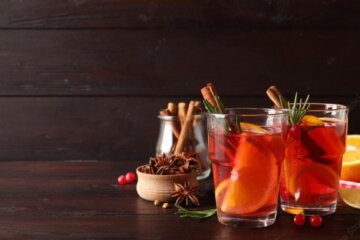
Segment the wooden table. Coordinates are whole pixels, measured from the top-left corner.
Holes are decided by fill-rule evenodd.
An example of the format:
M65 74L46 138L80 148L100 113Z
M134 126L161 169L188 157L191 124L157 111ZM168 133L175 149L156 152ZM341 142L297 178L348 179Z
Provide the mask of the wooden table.
M191 219L184 219L174 214L175 208L163 209L139 198L135 189L135 184L119 187L116 182L117 176L130 170L134 170L140 162L72 161L60 161L56 162L44 161L38 162L24 161L0 162L0 239L169 239L318 239L336 239L343 240L360 238L360 211L340 203L336 214L324 217L324 223L322 227L315 229L309 226L297 227L292 223L292 216L281 212L274 226L262 229L231 228L218 223L216 217L201 222ZM200 200L204 208L214 207L211 180L207 180L201 183L206 196Z

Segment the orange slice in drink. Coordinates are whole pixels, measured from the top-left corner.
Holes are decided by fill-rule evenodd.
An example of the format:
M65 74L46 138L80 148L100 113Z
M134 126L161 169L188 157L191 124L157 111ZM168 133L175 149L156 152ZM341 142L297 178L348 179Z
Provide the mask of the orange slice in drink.
M275 175L271 176L270 173L266 174L257 174L258 169L251 167L246 167L237 171L233 171L232 176L227 182L223 182L225 186L223 191L225 191L224 196L220 205L221 211L230 214L235 214L244 215L252 213L264 206L268 202L269 202L275 193L276 196L277 182L277 168L274 167Z
M250 166L258 168L257 172L261 172L264 167L274 167L276 164L276 159L273 153L269 147L270 143L269 136L258 136L245 133L241 138L236 152L234 164L234 169L237 170L244 167L250 167Z
M228 178L224 180L216 187L215 192L215 196L216 200L218 200L220 196L220 195L227 187L230 181L230 178Z
M301 121L304 125L309 126L320 126L324 125L324 122L319 118L315 116L311 115L305 115Z
M308 147L313 149L312 151L316 151L314 149L318 149L322 151L322 155L331 156L338 155L342 155L344 152L344 147L345 149L344 143L342 138L337 131L337 129L333 126L321 126L319 127L315 127L305 132L307 133L303 135L304 140L302 141L308 142L307 145Z
M360 135L348 135L347 138L347 142L346 151L343 157L341 176L341 179L351 181L360 182Z
M260 126L255 124L245 122L241 122L240 125L242 131L255 133L264 134L268 133L270 132L266 130Z
M320 191L320 194L326 194L334 192L335 193L338 188L339 182L338 176L335 171L331 168L325 165L314 162L304 166L297 171L293 173L289 178L288 187L288 191L298 200L303 202L309 200L308 196Z
M272 152L267 148L261 145L261 142L255 142L249 141L248 136L241 139L236 155L234 166L230 178L220 183L215 192L218 200L222 201L219 204L222 211L229 214L234 214L245 215L254 212L262 207L271 200L273 196L276 192L278 180L278 169L276 164L276 160ZM219 199L219 195L223 190L223 198Z

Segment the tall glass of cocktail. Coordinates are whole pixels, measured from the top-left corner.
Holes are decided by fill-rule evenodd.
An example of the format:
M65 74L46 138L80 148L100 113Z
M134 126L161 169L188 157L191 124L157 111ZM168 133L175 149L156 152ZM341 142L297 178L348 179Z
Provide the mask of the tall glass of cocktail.
M238 225L252 227L263 227L271 225L276 219L277 198L279 186L280 172L284 155L287 126L286 111L277 109L255 108L239 108L235 109L224 109L224 113L208 113L208 127L209 147L208 145L209 156L212 162L218 220L222 223L228 225Z
M339 184L339 178L341 169L342 157L345 151L345 143L347 131L348 107L338 104L316 103L309 103L309 107L300 121L294 125L290 123L288 134L286 152L281 175L280 193L281 199L281 207L284 211L295 214L302 213L306 215L317 214L323 215L332 213L336 210L337 196ZM292 106L290 105L289 113L291 117Z

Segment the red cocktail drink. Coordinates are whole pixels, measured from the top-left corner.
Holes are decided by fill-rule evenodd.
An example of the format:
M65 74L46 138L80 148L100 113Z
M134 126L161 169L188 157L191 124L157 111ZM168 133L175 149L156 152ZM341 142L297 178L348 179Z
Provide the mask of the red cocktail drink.
M215 187L215 195L219 221L225 224L232 225L243 224L241 225L260 227L267 226L275 222L278 191L279 187L280 171L284 156L286 133L286 116L284 111L271 109L238 109L228 115L224 114L209 114L208 120L209 152L209 156L212 162L214 183ZM226 131L226 125L235 126L238 124L237 131ZM237 117L231 116L237 114ZM241 123L238 123L239 118Z
M289 126L286 153L283 165L281 176L280 192L282 209L290 213L319 214L329 214L335 211L339 184L339 178L341 169L342 157L345 151L345 142L347 131L347 109L345 106L330 104L311 104L308 112L299 124L295 125Z

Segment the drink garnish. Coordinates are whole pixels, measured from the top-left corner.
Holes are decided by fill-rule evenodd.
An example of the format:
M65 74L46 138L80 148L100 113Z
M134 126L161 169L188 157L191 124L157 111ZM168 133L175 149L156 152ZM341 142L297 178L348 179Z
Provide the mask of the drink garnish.
M321 119L317 117L312 115L306 114L302 119L302 121L301 122L307 126L313 126L311 127L318 126L322 126L324 125L324 121Z
M215 113L224 114L226 111L224 105L220 99L219 95L217 93L213 84L208 82L207 86L203 87L201 90L202 95L204 99L203 102L205 106L205 109L210 113ZM240 133L241 131L240 123L240 119L236 117L236 125L232 124L226 118L225 120L220 122L220 118L219 120L219 124L223 125L224 130L227 132L231 132Z
M211 113L225 113L225 109L223 104L220 99L219 95L217 93L213 84L212 83L208 83L207 86L202 88L201 90L204 100L203 100L206 110Z
M309 102L308 104L309 96L308 94L306 98L303 102L302 98L299 99L299 103L297 97L297 92L295 93L294 102L290 105L289 101L288 104L287 103L289 112L288 119L288 120L290 124L295 125L299 124L303 118L306 114L310 106ZM284 103L281 101L282 106L285 107L285 103Z
M212 217L213 216L216 214L217 210L216 208L209 209L203 210L188 210L184 208L179 205L175 205L175 207L179 210L175 213L181 216L179 217L188 217L197 219L201 220Z
M276 86L270 86L266 92L269 97L273 102L277 108L286 108L289 110L288 117L288 122L293 125L297 125L300 124L303 118L306 114L310 106L308 102L310 96L308 94L304 101L302 98L298 98L298 94L296 91L293 103L291 103L285 99Z

